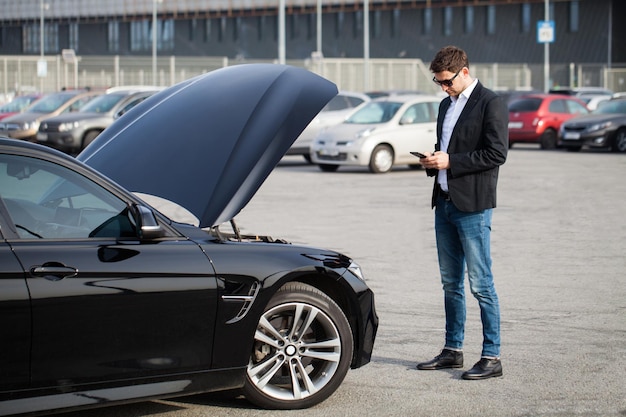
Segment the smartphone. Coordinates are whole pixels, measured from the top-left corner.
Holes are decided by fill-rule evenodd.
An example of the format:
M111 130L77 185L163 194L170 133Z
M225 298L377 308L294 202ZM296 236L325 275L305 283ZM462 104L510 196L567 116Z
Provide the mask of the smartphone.
M415 156L421 159L422 158L426 158L426 155L423 154L419 152L411 151L410 153Z

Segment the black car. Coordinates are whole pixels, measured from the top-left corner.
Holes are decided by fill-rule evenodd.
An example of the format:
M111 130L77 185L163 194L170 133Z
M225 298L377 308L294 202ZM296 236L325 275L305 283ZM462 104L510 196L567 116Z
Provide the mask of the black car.
M607 148L614 152L626 152L626 99L612 99L603 102L590 114L573 118L567 121L562 124L559 133L559 146L565 148L570 151L579 151L583 146L587 146L591 148Z
M49 147L7 138L0 139L0 351L4 362L0 369L0 415L33 414L103 406L116 403L186 395L210 391L240 389L249 400L260 407L282 409L309 407L327 398L338 388L348 370L369 363L378 325L373 293L366 285L358 265L347 256L327 249L299 246L271 237L242 235L233 218L251 198L304 127L337 91L332 83L305 70L282 65L254 64L236 66L204 74L153 95L110 126L75 159ZM196 218L195 224L176 221L137 195L153 196L182 206Z

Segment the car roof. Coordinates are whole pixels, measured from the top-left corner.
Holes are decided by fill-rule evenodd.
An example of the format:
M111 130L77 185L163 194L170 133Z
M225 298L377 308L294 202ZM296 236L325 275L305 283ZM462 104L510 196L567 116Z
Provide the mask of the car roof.
M370 101L373 102L399 102L403 103L414 102L424 102L433 101L440 102L442 98L434 95L416 94L400 94L402 95L381 96Z

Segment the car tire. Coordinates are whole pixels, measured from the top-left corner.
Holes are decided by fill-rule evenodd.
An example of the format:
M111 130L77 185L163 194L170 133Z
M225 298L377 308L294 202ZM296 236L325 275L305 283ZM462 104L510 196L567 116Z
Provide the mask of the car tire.
M623 127L619 129L618 130L615 135L611 146L611 150L614 152L618 152L622 153L626 152L626 128Z
M541 149L554 149L556 148L557 138L557 133L555 130L551 129L546 129L540 138L540 143Z
M370 159L369 166L370 171L374 173L386 173L390 171L393 165L394 155L392 149L387 145L381 145L376 146L372 152Z
M307 408L319 403L332 395L342 382L350 366L353 353L353 337L349 323L339 306L324 293L306 283L292 282L285 285L277 292L268 304L258 324L255 335L255 340L247 370L243 393L248 400L258 406L269 409L298 409Z
M328 164L318 164L319 169L324 172L334 172L338 170L339 166L340 165Z

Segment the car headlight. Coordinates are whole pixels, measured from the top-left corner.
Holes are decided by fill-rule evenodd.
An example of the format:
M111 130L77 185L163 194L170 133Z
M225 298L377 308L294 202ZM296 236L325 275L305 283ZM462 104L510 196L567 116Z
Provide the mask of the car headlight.
M33 121L29 122L25 122L20 126L21 130L38 130L39 126L40 123L37 121Z
M356 263L353 261L348 268L349 271L355 276L362 281L365 282L365 279L360 266Z
M76 122L71 122L61 123L59 126L59 132L63 132L70 131L78 127L80 124L79 122L75 121Z
M375 128L371 127L373 128L368 128L360 131L355 135L357 139L359 139L364 138L369 136L374 132Z
M590 131L594 131L606 129L610 127L611 127L612 123L611 121L605 121L607 122L598 123L590 126L588 130Z

